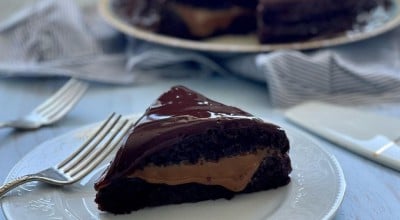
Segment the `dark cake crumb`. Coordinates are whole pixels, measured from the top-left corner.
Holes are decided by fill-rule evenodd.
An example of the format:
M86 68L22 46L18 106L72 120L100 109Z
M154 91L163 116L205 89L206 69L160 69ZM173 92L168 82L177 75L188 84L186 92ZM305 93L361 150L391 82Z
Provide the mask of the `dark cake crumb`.
M281 146L281 152L288 152L289 142L283 141L286 134L282 131L273 135L268 135L265 131L255 127L243 129L231 129L221 130L211 129L206 132L208 133L182 138L181 142L176 145L152 155L141 162L141 163L138 167L142 168L149 164L153 164L157 166L165 166L173 164L178 164L185 160L190 164L196 164L200 158L209 161L217 161L221 158L239 155L246 152L254 152L258 149L265 148L266 145ZM276 129L274 126L270 129ZM254 138L255 136L259 138Z

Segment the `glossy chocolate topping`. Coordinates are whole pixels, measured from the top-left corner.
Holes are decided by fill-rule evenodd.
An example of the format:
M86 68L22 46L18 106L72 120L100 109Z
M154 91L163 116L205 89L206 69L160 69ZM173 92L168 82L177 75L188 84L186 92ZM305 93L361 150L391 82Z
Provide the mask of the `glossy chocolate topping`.
M250 114L235 107L227 106L218 102L209 99L193 91L182 86L175 86L159 97L154 104L147 109L145 113L139 120L126 139L124 144L119 150L114 160L111 164L109 168L95 185L96 190L106 185L113 179L130 175L137 169L139 164L147 157L162 150L168 149L186 138L201 133L205 133L210 129L227 129L232 128L237 129L255 126L268 127L265 129L274 130L279 129L277 126L266 123Z

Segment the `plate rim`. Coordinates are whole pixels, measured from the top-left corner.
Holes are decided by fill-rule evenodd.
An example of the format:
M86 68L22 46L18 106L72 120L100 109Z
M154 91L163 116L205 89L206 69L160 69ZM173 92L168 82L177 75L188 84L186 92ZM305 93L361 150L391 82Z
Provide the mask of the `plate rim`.
M307 50L341 45L356 42L374 37L389 31L400 25L400 0L390 0L395 4L396 12L394 16L380 27L376 27L373 31L363 32L356 32L349 35L344 34L340 36L323 39L317 39L308 41L277 44L262 44L246 45L224 44L220 44L203 41L198 41L179 38L163 35L137 28L120 18L115 14L110 6L112 0L100 0L98 3L98 11L105 21L118 30L130 36L150 42L160 44L166 46L170 46L178 48L212 52L243 53L266 52L278 50L288 50L292 49L297 50Z
M344 199L345 194L347 186L343 170L340 164L334 155L324 148L322 146L320 142L313 137L307 133L289 124L285 123L283 128L289 135L287 136L301 136L311 143L322 153L328 158L330 162L334 169L334 173L336 174L338 190L335 193L336 196L328 211L323 215L322 219L326 220L331 219L335 216L341 205ZM64 138L64 136L71 136L78 133L81 131L88 130L92 128L101 123L101 121L83 125L69 131L48 139L40 143L35 147L33 148L16 163L12 168L7 175L3 184L9 181L15 172L16 169L21 167L21 166L30 156L35 151L41 146L48 142ZM4 200L0 201L2 210L6 219L12 219L11 211L6 208L7 202ZM123 117L129 118L134 120L140 117L140 114L130 114ZM265 121L273 121L263 117L261 118Z
M330 160L333 164L337 175L338 175L338 189L334 203L329 211L322 219L326 220L328 219L332 219L337 213L340 207L343 202L347 189L347 184L345 176L342 168L339 162L335 156L326 149L320 146L322 146L322 145L320 141L319 141L308 133L287 123L286 123L284 127L283 128L284 130L289 131L289 134L294 133L305 137L311 142L318 147L318 149L326 155Z

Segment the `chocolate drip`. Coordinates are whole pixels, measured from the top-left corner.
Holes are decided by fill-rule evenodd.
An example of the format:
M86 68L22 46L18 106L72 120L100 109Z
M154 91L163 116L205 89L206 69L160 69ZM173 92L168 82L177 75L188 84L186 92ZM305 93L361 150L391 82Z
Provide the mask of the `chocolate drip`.
M232 128L237 129L258 126L268 130L280 130L277 126L266 123L250 114L235 107L227 106L218 102L209 99L197 93L182 86L176 86L159 97L153 105L147 109L145 113L139 120L126 139L124 145L119 150L114 161L111 164L108 170L95 185L96 190L101 188L109 183L113 179L131 174L134 170L138 168L139 164L148 157L163 150L170 148L184 139L194 135L206 132L211 129L227 129ZM278 146L283 153L288 150L288 146Z

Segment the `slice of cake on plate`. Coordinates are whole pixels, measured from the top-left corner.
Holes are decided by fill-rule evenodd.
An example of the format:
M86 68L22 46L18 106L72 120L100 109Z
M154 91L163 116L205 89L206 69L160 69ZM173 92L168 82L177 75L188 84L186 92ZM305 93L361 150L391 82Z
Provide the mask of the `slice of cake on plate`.
M290 179L289 174L292 170L289 155L289 142L284 131L280 127L262 120L238 108L225 105L207 98L202 95L183 86L175 86L160 96L153 105L149 107L126 138L124 143L107 169L95 184L95 188L97 192L95 200L100 210L116 213L125 213L147 207L223 198L230 199L235 195L241 193L248 193L280 187L289 183Z

